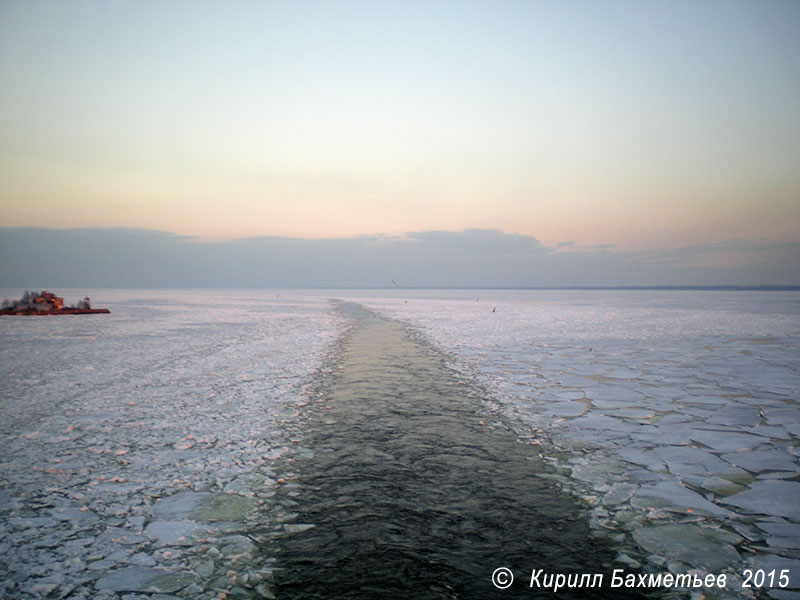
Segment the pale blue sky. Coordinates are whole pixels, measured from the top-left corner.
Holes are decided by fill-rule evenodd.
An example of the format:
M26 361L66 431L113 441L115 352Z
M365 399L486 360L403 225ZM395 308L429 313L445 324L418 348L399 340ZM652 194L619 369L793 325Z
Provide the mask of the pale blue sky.
M568 240L582 247L610 243L627 250L675 247L734 239L798 241L800 224L800 3L794 1L588 2L19 2L0 2L0 215L2 225L46 227L141 227L218 240L249 236L332 237L413 231L491 228L534 236L551 247Z

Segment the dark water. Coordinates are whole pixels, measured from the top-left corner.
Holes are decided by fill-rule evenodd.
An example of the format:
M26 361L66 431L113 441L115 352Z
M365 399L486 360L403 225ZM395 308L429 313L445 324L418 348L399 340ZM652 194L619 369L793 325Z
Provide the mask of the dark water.
M528 588L532 569L563 573L603 573L609 582L616 551L590 536L584 509L536 473L545 472L537 447L520 443L508 429L491 423L479 405L430 349L412 339L399 323L384 320L351 304L342 307L358 320L345 345L339 370L321 386L322 399L310 408L308 430L304 432L304 443L315 455L292 465L300 484L295 523L314 524L313 528L280 538L275 592L279 599L504 598L559 598L636 597L619 590L545 590ZM509 589L497 590L491 583L492 572L501 565L511 569L516 579Z

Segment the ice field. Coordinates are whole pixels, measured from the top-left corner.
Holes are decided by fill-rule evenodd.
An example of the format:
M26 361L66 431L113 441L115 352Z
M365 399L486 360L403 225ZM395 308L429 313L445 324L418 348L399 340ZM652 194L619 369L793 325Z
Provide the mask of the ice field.
M387 317L400 320L444 354L448 365L487 396L487 406L553 468L543 474L591 505L592 527L622 545L618 563L653 570L727 572L741 580L742 569L791 570L790 587L763 591L772 598L797 598L800 594L800 294L794 292L397 290L383 291L98 291L90 295L113 314L0 319L0 520L0 596L9 597L109 598L156 592L194 598L216 598L220 592L256 597L269 593L272 559L258 550L259 536L292 532L291 511L274 500L280 474L274 464L303 450L302 415L316 378L324 375L349 320L328 299L352 299ZM738 589L730 593L747 598L753 591Z
M254 597L272 574L268 558L257 553L252 535L256 526L280 522L282 510L269 503L277 481L272 465L293 446L285 423L294 422L305 401L310 374L321 367L343 324L325 299L280 297L270 292L154 292L100 291L92 294L112 315L7 318L0 322L0 393L3 418L0 435L0 595L4 598L73 594L69 598L103 598L131 592L179 593L184 598L217 598L220 591L246 590Z

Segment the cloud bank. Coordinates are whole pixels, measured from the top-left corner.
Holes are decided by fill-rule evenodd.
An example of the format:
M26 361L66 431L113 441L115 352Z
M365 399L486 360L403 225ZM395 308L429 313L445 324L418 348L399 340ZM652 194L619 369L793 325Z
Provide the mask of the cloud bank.
M800 285L800 242L731 240L716 244L689 246L657 252L622 252L611 246L582 248L573 242L547 247L531 236L483 229L413 232L400 236L376 235L334 239L307 239L272 237L259 237L220 242L201 241L166 232L137 229L84 229L0 228L0 287L247 288L317 287L321 288L392 287L394 282L403 287L550 287L686 285Z

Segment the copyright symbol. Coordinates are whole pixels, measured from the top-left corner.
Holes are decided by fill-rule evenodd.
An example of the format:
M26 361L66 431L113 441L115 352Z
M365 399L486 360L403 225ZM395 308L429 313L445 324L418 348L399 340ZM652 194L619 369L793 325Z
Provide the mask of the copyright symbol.
M505 567L496 568L492 575L492 582L495 587L499 589L506 589L512 585L514 577L512 571Z

